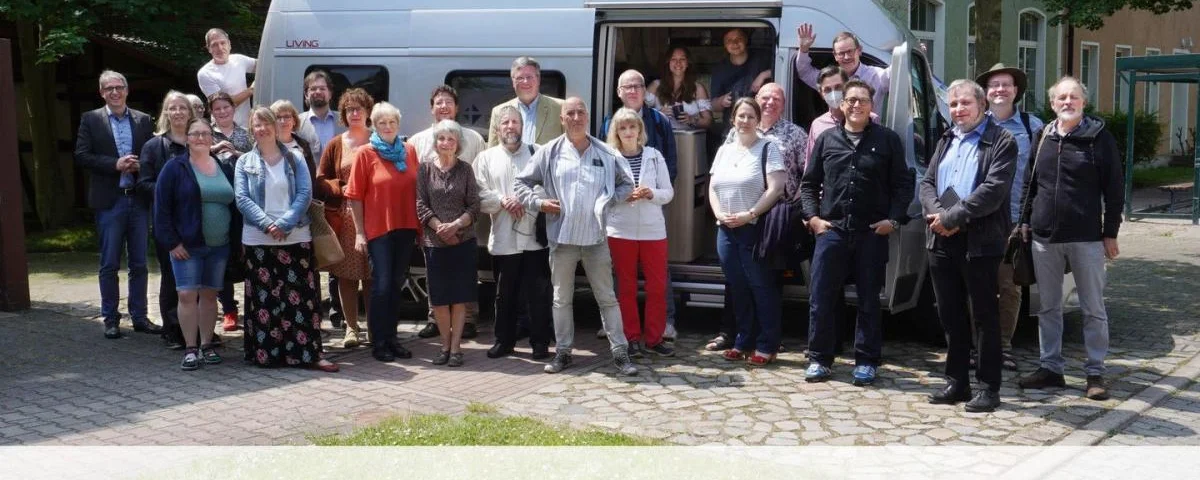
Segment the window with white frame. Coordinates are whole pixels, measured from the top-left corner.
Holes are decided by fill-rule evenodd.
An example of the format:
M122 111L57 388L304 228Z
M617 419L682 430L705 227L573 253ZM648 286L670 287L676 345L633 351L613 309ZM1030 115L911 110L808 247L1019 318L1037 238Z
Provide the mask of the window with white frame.
M1116 64L1117 59L1124 57L1128 57L1132 55L1132 47L1119 45L1115 47L1114 62L1114 81L1113 104L1113 111L1120 112L1125 110L1130 97L1128 89L1129 83L1126 78L1122 76L1121 72L1117 69Z
M941 4L932 0L912 0L910 4L910 29L915 37L919 40L935 73L941 72L941 67L937 64L940 57L936 40L939 34L939 24L938 20Z
M973 78L977 75L976 44L976 20L975 15L976 13L975 4L968 5L967 16L968 31L967 42L967 69L966 73L968 78Z
M1160 98L1160 90L1157 82L1146 82L1144 90L1144 100L1143 98L1144 110L1148 113L1157 114L1159 110ZM1156 56L1161 54L1161 50L1157 48L1146 48L1145 56Z
M1095 43L1088 43L1086 42L1081 44L1080 67L1080 79L1086 87L1087 91L1087 102L1091 105L1096 105L1096 101L1098 94L1100 65L1099 64L1099 45Z
M1033 109L1039 104L1038 99L1043 89L1042 84L1041 52L1044 51L1041 47L1044 37L1044 18L1034 12L1028 11L1021 13L1019 17L1018 60L1018 68L1026 74L1029 87L1026 91L1022 103L1026 110Z

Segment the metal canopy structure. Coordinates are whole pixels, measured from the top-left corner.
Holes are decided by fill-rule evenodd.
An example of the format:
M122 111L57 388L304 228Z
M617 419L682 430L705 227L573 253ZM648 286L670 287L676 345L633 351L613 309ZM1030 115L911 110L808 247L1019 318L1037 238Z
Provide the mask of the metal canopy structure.
M1128 102L1126 108L1127 112L1135 112L1135 90L1137 82L1182 83L1200 84L1200 54L1182 54L1178 55L1135 56L1116 58L1116 67L1118 74L1128 85ZM1125 172L1125 217L1131 220L1143 218L1190 218L1193 225L1200 224L1200 150L1194 153L1194 169L1191 192L1190 213L1170 213L1171 205L1167 205L1168 212L1139 211L1134 213L1132 205L1132 180L1134 164L1135 115L1128 115ZM1193 145L1200 145L1200 128L1195 128ZM1200 99L1197 99L1197 114L1196 125L1200 127Z

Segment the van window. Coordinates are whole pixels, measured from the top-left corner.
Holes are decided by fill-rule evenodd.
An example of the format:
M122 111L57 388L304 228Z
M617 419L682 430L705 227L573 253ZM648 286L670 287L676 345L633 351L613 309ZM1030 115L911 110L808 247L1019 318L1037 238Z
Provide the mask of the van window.
M458 121L461 125L471 127L487 136L492 108L515 97L509 70L457 70L447 73L444 83L456 89L458 96ZM565 76L560 71L541 70L540 93L559 98L564 98L566 94Z
M910 113L912 114L915 156L917 163L923 167L928 165L931 156L938 140L936 133L937 100L931 87L927 70L927 62L919 55L913 52L910 64L910 69L912 92Z
M389 73L386 67L378 65L311 65L305 69L305 76L316 70L322 70L328 73L334 85L330 85L331 93L331 108L335 110L341 95L348 88L362 88L377 102L388 100Z

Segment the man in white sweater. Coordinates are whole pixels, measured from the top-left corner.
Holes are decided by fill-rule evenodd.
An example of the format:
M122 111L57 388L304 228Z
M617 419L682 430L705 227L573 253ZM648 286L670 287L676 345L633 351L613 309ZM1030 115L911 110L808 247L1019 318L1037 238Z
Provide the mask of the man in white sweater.
M498 358L513 354L517 338L518 316L522 303L528 313L530 344L534 361L550 358L548 347L553 338L549 252L544 215L536 210L527 210L516 196L514 182L517 175L529 162L537 147L522 142L523 123L520 113L515 106L503 106L498 111L499 119L496 123L500 144L479 154L473 166L479 189L482 212L490 216L491 223L487 246L493 260L493 271L496 281L495 318L495 343L487 352L488 358Z

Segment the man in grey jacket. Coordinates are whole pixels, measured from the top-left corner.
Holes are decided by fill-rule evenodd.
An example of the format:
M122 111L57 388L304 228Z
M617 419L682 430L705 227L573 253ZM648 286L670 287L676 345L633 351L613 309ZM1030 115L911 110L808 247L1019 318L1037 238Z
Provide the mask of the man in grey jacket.
M588 109L579 97L564 100L561 115L564 134L548 143L534 155L516 180L516 194L527 209L546 213L553 295L553 320L556 339L556 356L545 368L546 373L558 373L573 363L571 353L574 334L573 301L576 266L581 260L599 308L616 367L621 375L636 375L637 369L630 361L619 306L614 292L611 257L606 239L605 214L611 202L628 200L634 185L618 155L598 139L588 134ZM544 195L534 190L537 186L544 187Z

